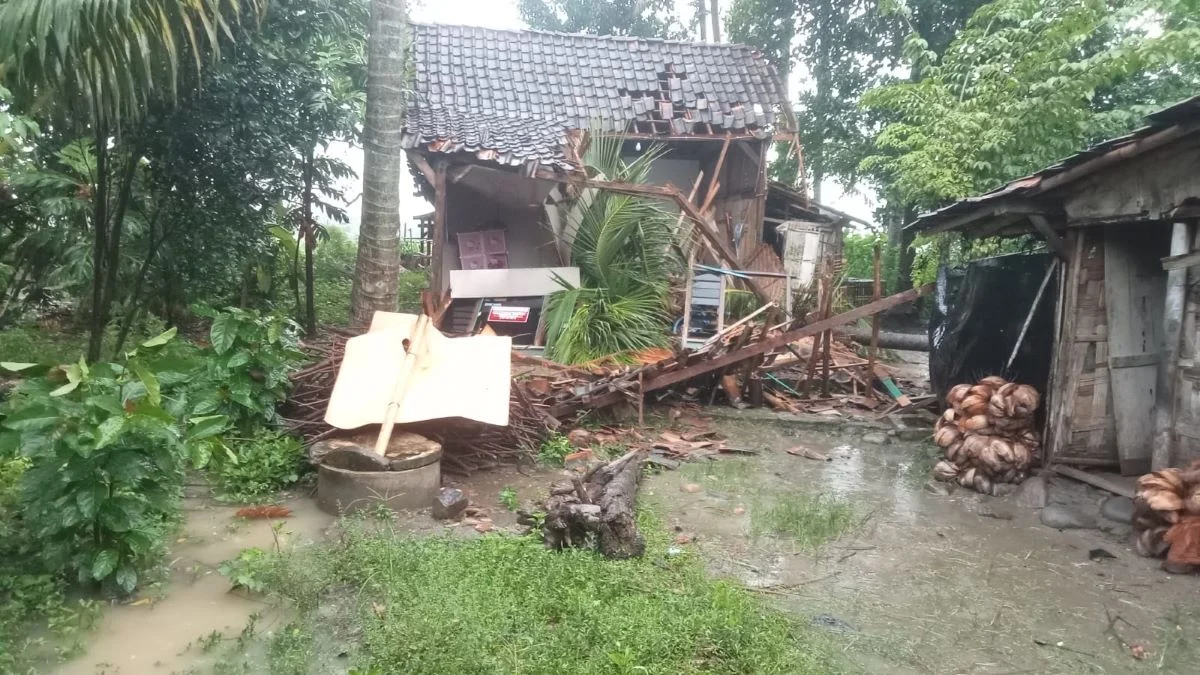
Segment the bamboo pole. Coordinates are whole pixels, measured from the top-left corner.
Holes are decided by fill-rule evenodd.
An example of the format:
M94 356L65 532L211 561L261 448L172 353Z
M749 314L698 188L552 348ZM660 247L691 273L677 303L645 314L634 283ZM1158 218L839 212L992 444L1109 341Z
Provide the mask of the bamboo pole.
M411 374L416 362L418 351L423 348L425 340L431 321L428 315L422 314L417 320L411 337L408 341L407 350L394 386L393 390L375 446L376 454L385 455L395 425L399 416L400 407L411 382Z

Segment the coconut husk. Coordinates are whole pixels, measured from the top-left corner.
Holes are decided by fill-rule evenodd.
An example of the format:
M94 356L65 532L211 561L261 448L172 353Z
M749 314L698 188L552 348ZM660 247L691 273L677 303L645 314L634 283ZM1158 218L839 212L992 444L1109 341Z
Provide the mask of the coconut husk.
M1167 562L1179 565L1200 565L1200 516L1192 516L1188 515L1175 524L1163 535L1163 540L1170 546L1167 556Z
M968 417L973 416L983 415L987 413L989 409L989 399L973 393L964 399L959 407Z
M946 402L951 408L958 407L968 394L971 388L970 384L960 384L951 388L947 395Z

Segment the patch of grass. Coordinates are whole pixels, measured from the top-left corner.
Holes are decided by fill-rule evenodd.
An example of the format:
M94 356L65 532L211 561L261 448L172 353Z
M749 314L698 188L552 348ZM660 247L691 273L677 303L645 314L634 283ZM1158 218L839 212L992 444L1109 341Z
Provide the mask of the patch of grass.
M33 327L13 327L0 332L0 354L3 361L33 363L69 363L77 361L87 350L88 334L65 331L48 331Z
M548 551L535 538L494 535L477 538L413 538L351 520L342 541L280 554L266 577L269 590L292 601L298 616L294 625L302 637L320 621L322 631L351 635L350 664L360 672L422 673L661 673L834 673L843 670L824 634L773 609L734 582L707 579L700 558L688 552L670 557L666 552L671 539L652 513L642 512L639 520L647 539L647 555L640 560L612 561L582 550ZM307 650L302 644L277 648L292 654ZM330 625L331 613L346 625Z
M840 537L856 526L857 518L854 508L846 501L825 495L813 495L805 493L789 493L775 496L754 506L751 512L752 531L756 536L765 535L787 537L805 550L814 551L823 545Z

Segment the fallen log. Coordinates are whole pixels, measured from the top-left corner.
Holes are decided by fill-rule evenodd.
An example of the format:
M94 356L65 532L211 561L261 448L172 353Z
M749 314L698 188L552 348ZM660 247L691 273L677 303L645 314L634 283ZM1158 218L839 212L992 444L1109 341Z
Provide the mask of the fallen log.
M594 545L601 554L609 558L622 559L642 556L646 545L636 525L635 502L645 451L633 450L616 460L592 469L583 479L573 479L571 483L560 483L552 487L550 497L545 501L546 515L543 526L543 539L548 549L559 550L569 547L579 548Z
M878 346L886 349L930 352L929 335L921 333L904 333L888 331L881 331L878 335ZM854 328L846 331L846 335L854 341L860 344L869 345L872 338L871 329Z

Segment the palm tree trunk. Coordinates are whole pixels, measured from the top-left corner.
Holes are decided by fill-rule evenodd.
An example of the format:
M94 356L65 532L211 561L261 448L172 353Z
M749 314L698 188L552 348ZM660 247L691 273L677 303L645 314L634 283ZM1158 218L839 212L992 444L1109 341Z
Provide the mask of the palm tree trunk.
M310 146L304 160L303 179L302 214L305 261L305 311L304 318L306 334L311 337L316 334L315 291L314 266L315 226L313 215L313 173L314 153L315 149Z
M367 99L363 138L364 151L363 202L356 266L351 301L351 324L360 327L367 326L376 310L396 311L398 300L398 277L400 270L400 246L399 187L403 165L401 141L406 79L408 27L404 0L373 0L368 41Z

